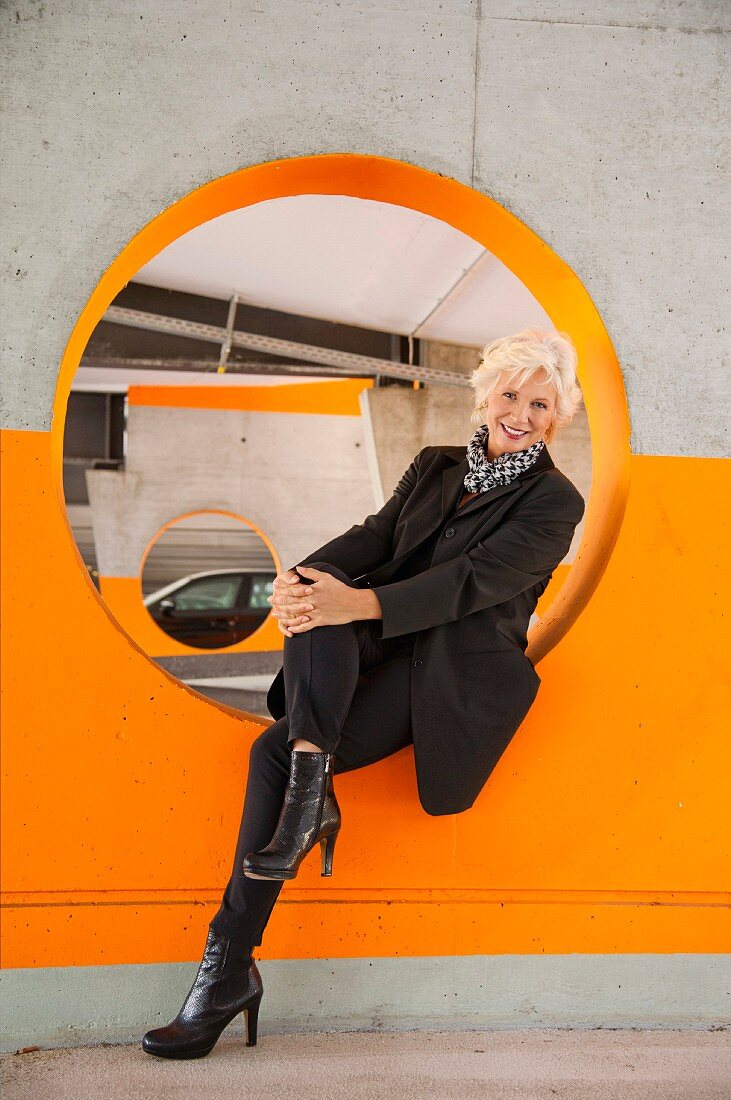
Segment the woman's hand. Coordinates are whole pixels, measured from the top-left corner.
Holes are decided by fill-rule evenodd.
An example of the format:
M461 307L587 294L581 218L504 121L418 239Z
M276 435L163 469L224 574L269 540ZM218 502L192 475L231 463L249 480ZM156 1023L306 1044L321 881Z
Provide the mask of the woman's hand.
M303 594L304 588L309 586L303 585L295 572L289 570L275 576L273 583L273 595L266 598L272 606L272 615L276 618L279 631L285 636L292 637L290 626L301 622L301 612L312 609Z
M277 575L273 583L273 594L268 599L272 606L273 614L279 621L280 631L290 637L295 633L302 633L317 626L349 623L362 617L364 609L363 598L366 594L346 584L330 574L310 566L297 566L298 573L313 581L311 585L301 583L295 574L290 571Z

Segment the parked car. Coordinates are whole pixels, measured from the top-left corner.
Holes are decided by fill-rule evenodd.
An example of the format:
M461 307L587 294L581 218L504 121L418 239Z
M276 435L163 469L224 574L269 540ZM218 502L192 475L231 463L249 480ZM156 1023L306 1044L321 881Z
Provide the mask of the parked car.
M142 602L163 631L181 643L197 648L216 649L233 645L253 633L270 612L271 606L266 599L273 591L274 571L264 572L249 571L242 569L222 569L190 574L147 595Z

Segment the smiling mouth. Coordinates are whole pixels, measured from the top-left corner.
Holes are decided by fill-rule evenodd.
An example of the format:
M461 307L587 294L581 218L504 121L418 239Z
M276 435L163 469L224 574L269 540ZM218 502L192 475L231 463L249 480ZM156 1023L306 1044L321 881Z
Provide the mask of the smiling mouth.
M501 422L501 426L507 436L511 439L516 440L522 438L526 434L528 434L527 431L520 431L510 428Z

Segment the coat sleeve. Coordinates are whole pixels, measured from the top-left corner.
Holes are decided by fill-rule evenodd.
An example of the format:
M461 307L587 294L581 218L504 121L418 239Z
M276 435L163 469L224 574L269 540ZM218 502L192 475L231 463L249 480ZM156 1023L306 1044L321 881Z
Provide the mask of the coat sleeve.
M356 524L343 534L320 547L297 563L303 565L320 560L336 565L354 579L391 559L394 529L401 511L416 483L423 454L429 448L423 448L416 456L402 476L390 499L377 513L367 516L361 524Z
M382 609L382 628L379 636L383 639L431 628L509 600L551 574L568 552L575 528L584 514L584 502L579 492L548 493L524 502L490 535L476 544L472 550L401 581L373 587Z

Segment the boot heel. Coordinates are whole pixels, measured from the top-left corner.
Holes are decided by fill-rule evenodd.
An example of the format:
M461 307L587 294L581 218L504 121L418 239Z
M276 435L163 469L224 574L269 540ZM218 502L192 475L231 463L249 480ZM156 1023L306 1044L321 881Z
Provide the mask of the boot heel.
M321 877L327 877L332 876L332 865L335 842L339 832L335 832L326 837L323 837L320 842L321 848L321 856L322 864Z
M255 1046L257 1043L257 1035L258 1015L261 999L261 998L249 1007L244 1009L246 1025L246 1046Z

